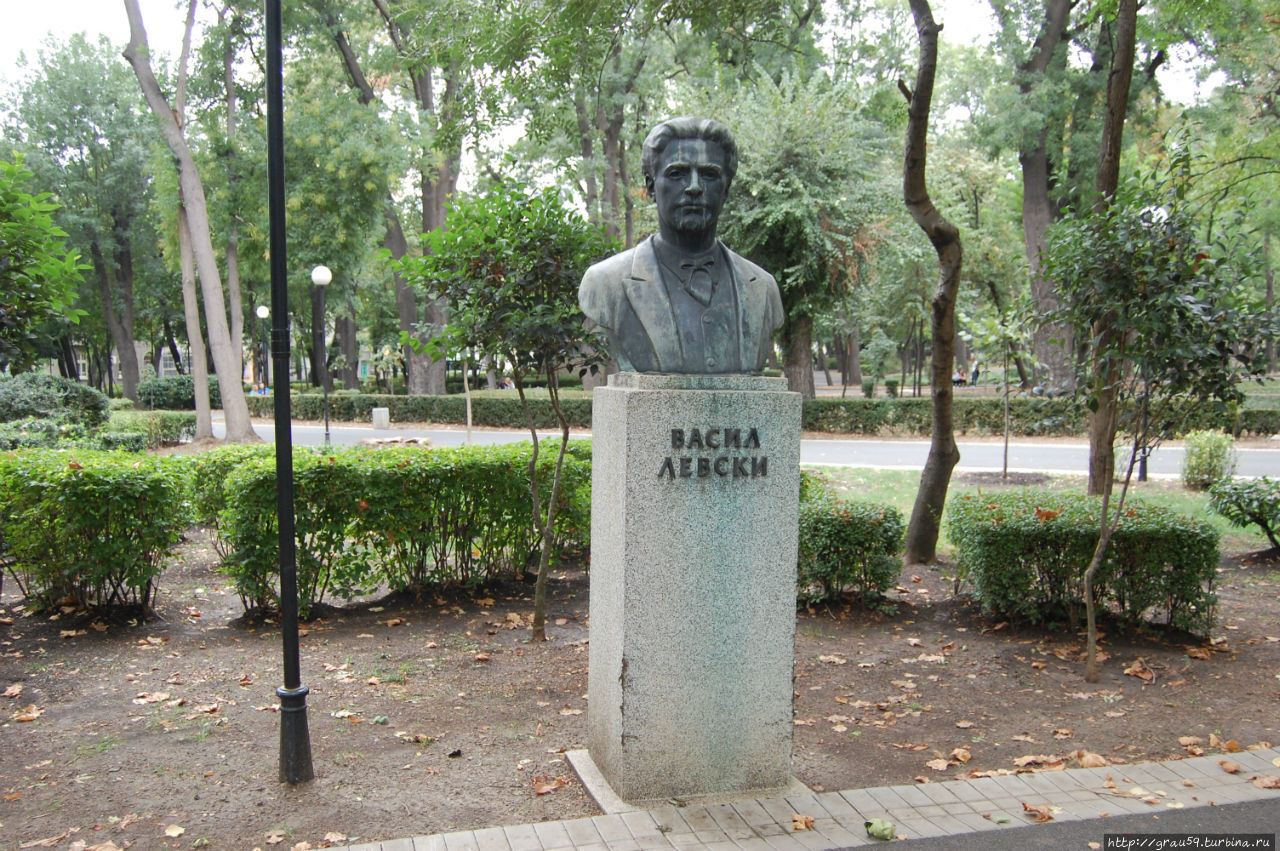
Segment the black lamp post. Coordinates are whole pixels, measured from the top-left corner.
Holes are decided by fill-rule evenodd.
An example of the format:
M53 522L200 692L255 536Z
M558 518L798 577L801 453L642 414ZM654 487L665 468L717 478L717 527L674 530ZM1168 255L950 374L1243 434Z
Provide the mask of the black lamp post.
M325 289L332 279L332 272L326 265L318 265L311 270L311 280L318 290L318 311L316 311L315 320L318 324L318 328L313 330L313 344L317 347L316 360L319 366L321 384L323 393L324 427L324 446L330 446L330 433L328 387L329 379L326 354L324 321L325 303Z
M288 269L286 259L281 12L281 0L266 0L266 72L268 159L269 231L272 329L271 342L274 400L281 623L283 654L283 687L276 689L281 702L280 781L293 784L309 781L314 777L306 710L307 688L302 685L300 675L289 368L288 299Z

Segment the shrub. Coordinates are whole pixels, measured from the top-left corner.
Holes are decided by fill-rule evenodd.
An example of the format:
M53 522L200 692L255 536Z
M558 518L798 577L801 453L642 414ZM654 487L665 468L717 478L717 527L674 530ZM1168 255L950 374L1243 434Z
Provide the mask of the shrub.
M801 604L812 604L847 593L863 603L879 601L883 591L895 585L902 563L896 556L902 548L904 525L901 513L893 507L836 500L827 488L823 476L802 471L799 535L797 598Z
M162 446L175 445L191 439L195 435L196 416L193 412L160 410L158 411L118 411L114 413L104 429L104 434L112 432L140 433L144 434L146 447L152 449Z
M870 399L874 397L876 382L874 378L865 378L862 383L862 393L865 398Z
M1280 549L1280 479L1273 479L1264 476L1256 479L1244 480L1221 479L1210 486L1211 506L1221 515L1237 526L1244 527L1256 523L1276 549Z
M98 443L100 448L105 451L112 451L117 450L126 452L139 453L144 452L148 447L148 436L145 432L121 431L103 431L98 437Z
M131 603L149 611L156 581L187 520L178 468L155 458L81 450L77 451L34 451L9 454L0 458L0 535L13 561L12 570L24 592L46 608L70 597L78 605L105 606Z
M366 567L367 548L348 542L348 528L359 507L363 484L353 464L346 463L349 453L324 454L296 454L293 461L298 614L305 619L330 590L345 599L373 588L371 573ZM219 527L229 553L221 570L232 578L246 610L279 608L279 562L276 469L274 458L253 458L232 469L226 488L226 506L220 516Z
M899 386L900 382L896 379L885 379L885 387L887 395L892 398L898 398L899 394Z
M152 409L177 410L195 410L194 378L188 374L164 377L150 377L142 379L138 385L138 400L140 404ZM221 408L221 402L218 378L211 373L208 377L210 404L212 408Z
M53 448L62 436L64 425L57 420L29 417L19 420L0 424L0 450L36 448Z
M1235 455L1232 437L1220 431L1197 430L1186 434L1182 474L1183 482L1188 489L1199 491L1206 490L1216 482L1232 474L1235 467Z
M1101 500L1080 495L1030 489L991 494L966 494L949 500L949 537L956 546L961 575L970 579L985 612L1036 623L1066 617L1074 623L1083 604L1083 578L1098 538ZM1110 544L1106 560L1094 584L1099 601L1130 621L1145 619L1153 608L1164 611L1167 623L1191 631L1206 632L1212 624L1215 601L1212 591L1218 560L1218 534L1206 523L1131 499Z
M76 424L88 430L95 430L107 420L109 402L106 395L89 386L58 376L37 372L30 372L12 376L0 376L0 423L29 418L45 419Z
M521 573L538 547L538 532L533 525L527 467L531 448L526 442L499 446L428 450L401 447L351 450L313 455L295 454L295 498L298 556L299 612L304 615L328 593L347 598L380 584L420 592L430 585L474 585L505 569ZM226 448L194 471L193 499L198 517L218 509L218 531L226 557L224 571L231 575L247 609L277 605L278 567L274 461L250 450ZM574 440L567 451L555 541L558 550L586 546L590 525L590 443ZM539 462L549 468L555 461L554 454L542 451ZM225 488L216 485L225 476Z

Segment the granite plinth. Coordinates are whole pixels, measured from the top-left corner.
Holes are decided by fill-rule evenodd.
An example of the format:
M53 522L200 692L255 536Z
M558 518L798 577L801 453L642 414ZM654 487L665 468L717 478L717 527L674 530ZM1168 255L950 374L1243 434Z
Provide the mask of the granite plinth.
M801 402L782 380L751 376L661 375L622 373L594 391L589 736L589 754L622 800L648 800L784 788L791 781L792 697Z

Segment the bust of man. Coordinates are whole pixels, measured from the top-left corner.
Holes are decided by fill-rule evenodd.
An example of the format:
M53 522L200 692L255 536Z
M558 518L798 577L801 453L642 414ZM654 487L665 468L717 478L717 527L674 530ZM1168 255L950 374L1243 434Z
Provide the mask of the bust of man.
M759 374L770 350L772 333L783 324L784 314L776 281L769 273L724 246L716 237L716 225L737 167L737 147L727 126L710 119L684 117L667 120L652 129L643 145L642 167L649 196L657 203L659 232L637 246L591 266L585 274L579 290L579 302L586 316L607 330L622 371L683 374Z

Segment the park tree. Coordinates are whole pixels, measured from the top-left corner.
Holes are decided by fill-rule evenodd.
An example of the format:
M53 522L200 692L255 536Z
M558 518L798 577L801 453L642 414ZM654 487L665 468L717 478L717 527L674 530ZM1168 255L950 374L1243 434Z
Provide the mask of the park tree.
M141 88L176 163L181 191L181 202L191 232L194 261L203 297L206 326L216 371L221 378L220 388L225 419L226 438L230 443L256 440L241 382L242 370L242 352L233 349L221 277L213 245L208 208L198 166L184 135L182 125L153 72L144 24L137 0L124 0L132 37L123 54L133 68Z
M142 337L136 322L141 294L150 282L139 274L155 255L154 234L148 226L150 187L147 165L148 149L158 139L129 75L105 38L93 45L80 33L61 44L50 43L39 52L38 63L16 88L7 136L28 154L30 166L45 187L56 192L63 205L55 217L88 264L88 280L93 284L94 298L85 302L101 316L119 359L124 395L136 400L139 365L133 342Z
M780 333L785 353L784 370L790 388L811 399L814 395L812 343L815 317L831 310L855 283L868 256L876 247L891 197L880 166L889 149L879 125L861 118L851 86L834 84L817 74L806 82L785 74L778 84L766 77L726 89L717 106L707 105L708 114L720 114L733 129L741 152L739 167L719 228L725 243L772 273L778 282L787 319Z
M80 313L72 307L82 268L75 253L67 247L64 232L54 223L53 212L58 208L48 193L32 193L33 173L24 167L19 155L12 161L0 160L0 371L18 372L30 368L38 353L40 324L53 320L78 321Z
M558 376L565 368L594 373L607 357L607 344L602 336L584 331L587 322L578 305L577 292L583 273L596 259L614 252L617 245L563 204L556 189L536 191L515 182L497 182L482 196L456 199L449 228L428 232L423 256L400 262L401 271L409 281L451 304L450 320L442 335L422 342L425 351L439 360L464 349L508 362L534 446L528 468L534 515L529 520L540 534L540 546L533 621L534 640L545 640L546 586L552 556L554 524L561 500L561 473L569 437L569 424L560 404ZM544 483L539 473L540 442L525 383L534 376L545 379L549 399L560 426L560 441L550 483Z
M927 140L929 116L937 67L938 29L927 0L910 0L919 40L919 62L913 90L901 85L909 103L903 176L903 196L907 208L936 251L938 263L938 283L930 304L931 350L931 443L907 531L905 559L907 563L927 563L935 560L937 540L951 473L961 457L953 435L953 375L956 303L963 258L960 231L932 203L927 186Z
M1057 316L1091 344L1079 381L1091 412L1112 402L1119 430L1128 435L1128 460L1119 499L1112 500L1111 488L1103 488L1099 538L1084 580L1088 638L1086 680L1097 681L1096 615L1092 588L1105 559L1112 533L1121 519L1133 468L1160 440L1181 433L1187 416L1206 405L1222 406L1242 402L1239 382L1266 370L1262 340L1276 333L1275 318L1252 297L1243 282L1250 272L1233 229L1224 229L1212 243L1202 241L1203 225L1192 197L1192 158L1189 152L1175 148L1159 170L1122 181L1109 204L1068 213L1050 229L1045 270L1061 283L1065 306ZM1089 338L1103 316L1108 333Z

